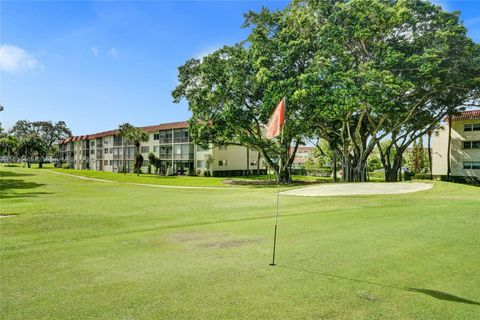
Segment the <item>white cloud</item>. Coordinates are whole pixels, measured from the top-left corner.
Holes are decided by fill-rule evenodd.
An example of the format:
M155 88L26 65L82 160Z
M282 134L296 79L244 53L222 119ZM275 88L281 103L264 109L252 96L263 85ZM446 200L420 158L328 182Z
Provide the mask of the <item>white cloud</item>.
M41 63L33 57L33 56L23 49L12 45L5 44L0 46L0 70L12 73L17 73L26 72L34 69L43 67Z
M89 48L93 55L96 57L99 55L99 49L96 47L91 47Z
M116 48L112 48L108 50L107 54L111 56L112 58L116 59L118 55L118 50Z

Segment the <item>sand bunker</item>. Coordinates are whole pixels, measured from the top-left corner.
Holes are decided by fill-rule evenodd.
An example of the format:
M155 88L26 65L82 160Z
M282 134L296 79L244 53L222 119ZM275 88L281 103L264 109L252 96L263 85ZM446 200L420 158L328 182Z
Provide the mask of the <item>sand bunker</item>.
M432 184L424 183L413 182L409 183L349 183L327 184L301 188L281 192L282 195L305 196L337 196L360 195L391 194L397 194L408 193L426 190L432 188Z

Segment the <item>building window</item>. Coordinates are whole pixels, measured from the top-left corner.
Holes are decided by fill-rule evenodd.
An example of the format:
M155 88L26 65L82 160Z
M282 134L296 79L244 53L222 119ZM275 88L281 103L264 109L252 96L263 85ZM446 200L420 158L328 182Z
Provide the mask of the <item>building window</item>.
M221 166L227 166L227 161L225 160L219 160L218 165Z
M104 144L108 144L109 143L108 138L104 138L103 141Z
M475 123L473 124L464 124L464 129L465 133L467 131L480 131L480 123Z
M95 145L95 141L91 141L90 144L93 148Z
M160 144L167 143L171 143L172 141L172 130L163 130L159 131L159 142Z
M108 154L108 148L104 148L104 154Z
M466 149L479 149L480 147L480 141L464 141L463 144L463 148Z
M95 154L95 150L91 150L90 153L90 154L94 155L92 154Z
M113 160L109 160L109 165L112 166L113 164Z
M108 165L108 160L104 160L104 165Z
M469 169L480 170L480 161L473 161L469 162L463 162L463 169Z
M227 150L227 145L219 145L218 149L219 147L219 150Z
M197 168L205 168L205 161L203 160L197 160Z
M174 132L174 142L176 143L189 142L189 134L188 129L175 129Z
M159 140L159 134L157 133L153 135L154 139L155 140Z
M142 146L141 149L141 153L148 153L149 151L149 146Z

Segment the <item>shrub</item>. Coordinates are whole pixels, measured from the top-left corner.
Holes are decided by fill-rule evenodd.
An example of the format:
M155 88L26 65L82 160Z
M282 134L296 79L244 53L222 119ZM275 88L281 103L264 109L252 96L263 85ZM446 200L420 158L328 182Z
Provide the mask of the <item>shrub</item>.
M147 173L150 174L151 174L152 170L150 163L147 168Z
M415 174L414 178L416 179L425 180L430 180L430 174Z
M206 177L210 177L211 176L210 171L206 170L203 172L205 178Z
M67 163L63 164L61 167L64 169L70 169L71 168L69 164Z

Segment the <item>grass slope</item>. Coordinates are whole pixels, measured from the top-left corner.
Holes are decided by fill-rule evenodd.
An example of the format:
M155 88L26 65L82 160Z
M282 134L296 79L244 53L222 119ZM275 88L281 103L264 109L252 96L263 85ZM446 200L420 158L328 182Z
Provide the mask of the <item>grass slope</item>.
M1 291L0 318L5 319L358 319L478 319L480 312L480 188L436 182L430 191L392 196L366 196L311 198L281 196L277 267L270 267L272 231L275 195L271 189L204 190L156 188L89 181L54 174L45 170L31 170L20 168L1 168L1 214L17 216L1 219Z

